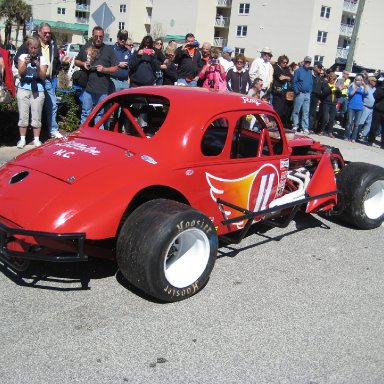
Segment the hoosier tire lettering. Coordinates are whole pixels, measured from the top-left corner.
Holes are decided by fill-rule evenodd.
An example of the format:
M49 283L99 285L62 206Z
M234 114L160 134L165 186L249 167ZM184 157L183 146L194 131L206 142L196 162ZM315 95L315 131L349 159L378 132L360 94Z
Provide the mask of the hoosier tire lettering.
M117 260L121 273L130 283L140 289L148 295L163 301L172 302L183 300L199 292L208 281L216 259L218 244L217 234L211 220L201 212L185 204L170 200L162 199L157 199L145 203L137 208L127 219L121 229L117 243Z

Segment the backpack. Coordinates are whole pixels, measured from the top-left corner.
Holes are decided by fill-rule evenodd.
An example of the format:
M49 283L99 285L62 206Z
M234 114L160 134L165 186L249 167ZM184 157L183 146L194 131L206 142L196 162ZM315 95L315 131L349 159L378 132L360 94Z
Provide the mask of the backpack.
M224 80L221 76L221 75L219 68L221 67L211 65L206 73L206 77L204 83L203 82L203 87L208 88L212 88L218 90L226 90L227 88L226 80Z

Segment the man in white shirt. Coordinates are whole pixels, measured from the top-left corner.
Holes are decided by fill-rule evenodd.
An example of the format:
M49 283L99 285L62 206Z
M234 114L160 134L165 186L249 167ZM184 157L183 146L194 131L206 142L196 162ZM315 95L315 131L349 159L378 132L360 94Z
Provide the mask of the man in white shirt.
M231 57L233 51L234 50L230 47L227 46L223 48L222 56L219 58L219 62L224 68L226 72L230 71L228 70L235 67Z
M270 62L272 55L272 50L268 47L264 47L261 51L261 56L253 61L249 71L250 78L253 82L257 78L263 79L263 83L264 89L263 87L260 98L269 91L272 85L273 77L273 67Z

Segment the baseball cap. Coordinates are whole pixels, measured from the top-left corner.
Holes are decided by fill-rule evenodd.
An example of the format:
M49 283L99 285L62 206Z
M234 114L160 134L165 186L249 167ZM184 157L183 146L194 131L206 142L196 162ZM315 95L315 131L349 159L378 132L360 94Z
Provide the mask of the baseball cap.
M323 68L323 64L322 66L321 62L317 61L314 63L314 67L315 66L321 69Z
M227 46L223 48L223 52L232 53L234 51L231 47Z
M304 62L310 62L311 63L312 62L312 58L309 56L305 56L304 58Z
M123 39L127 40L128 38L128 32L125 30L120 30L117 35L118 40L119 39Z

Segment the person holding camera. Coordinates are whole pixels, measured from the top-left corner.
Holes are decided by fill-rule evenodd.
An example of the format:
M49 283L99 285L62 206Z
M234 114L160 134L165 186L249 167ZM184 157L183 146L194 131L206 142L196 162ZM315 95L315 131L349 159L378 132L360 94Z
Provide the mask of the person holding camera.
M20 55L18 59L18 70L20 78L17 91L17 98L19 114L19 120L18 125L19 127L20 139L17 144L17 148L24 148L26 144L26 135L29 122L29 116L31 112L31 125L33 129L34 137L34 145L37 147L41 145L40 137L42 112L45 98L45 93L44 85L48 64L44 56L38 56L39 48L39 40L33 36L26 39L26 46L29 52Z
M148 85L155 85L157 74L160 70L160 64L157 58L154 48L153 38L149 35L148 35L143 38L138 50L134 52L131 58L130 63L130 88Z
M199 78L199 74L202 68L203 64L202 58L199 49L199 43L195 40L195 36L191 33L188 33L185 38L185 43L181 46L176 49L174 62L178 67L178 76L177 85L188 86L197 86L197 82Z
M51 137L54 138L62 138L63 136L59 131L59 127L57 121L57 108L56 87L58 74L61 69L61 65L58 47L52 36L51 26L47 23L43 22L38 26L39 55L44 56L48 64L48 67L44 84L45 96L45 100L44 107L48 129ZM18 67L18 63L20 55L28 53L28 49L25 42L18 49L13 61L17 69Z
M358 126L364 106L364 99L368 94L366 85L363 79L363 76L359 74L355 76L354 82L350 86L348 90L348 123L347 127L345 131L345 140L355 142L357 138L358 130Z
M227 89L226 76L226 72L224 67L220 64L218 59L219 57L219 50L216 48L211 48L210 58L206 65L204 66L199 74L199 78L203 82L202 87L205 88L219 89L223 90Z
M116 57L113 47L104 43L104 29L99 26L95 26L92 31L92 40L82 47L75 59L75 64L87 72L88 76L82 98L81 125L90 114L94 106L103 100L110 92L113 87L111 77L118 69L119 62ZM96 117L96 122L100 120L105 110L100 109Z

